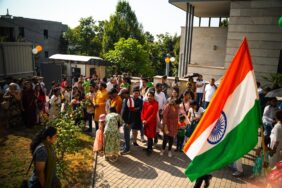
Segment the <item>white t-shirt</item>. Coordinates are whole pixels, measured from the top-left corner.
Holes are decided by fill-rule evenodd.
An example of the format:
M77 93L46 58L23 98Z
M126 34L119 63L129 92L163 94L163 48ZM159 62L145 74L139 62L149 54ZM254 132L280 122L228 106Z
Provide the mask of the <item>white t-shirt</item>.
M110 82L109 82L106 84L107 86L106 90L109 92L113 87L114 85Z
M61 101L61 98L54 95L53 95L50 100L49 103L52 105L56 105L54 104L60 105Z
M262 120L263 124L270 124L270 126L273 122L275 117L275 113L279 110L278 107L274 107L270 105L269 105L265 107L264 110Z
M277 147L276 151L272 157L270 155L269 160L269 165L270 167L274 167L276 163L280 161L282 158L280 155L280 151L282 150L282 125L279 121L274 127L271 132L270 139L271 139L270 148L273 149L276 142L280 142L279 143Z
M214 86L216 85L212 86L209 84L208 83L205 87L205 100L206 102L210 102L212 97L214 94L216 90L216 86Z
M166 98L164 93L162 92L159 93L155 92L155 100L158 102L159 110L163 110L164 106L167 102Z
M199 107L198 111L194 111L194 110L191 106L189 109L189 113L191 114L190 119L191 123L195 117L198 118L202 115L201 114L205 111L202 107Z
M279 146L278 144L277 150L278 152L281 148L282 150L282 124L278 123L276 123L271 132L270 138L271 138L270 148L274 149L273 148L274 146L277 141L279 141Z
M203 93L204 92L204 88L205 84L204 81L201 81L197 80L196 83L196 93Z

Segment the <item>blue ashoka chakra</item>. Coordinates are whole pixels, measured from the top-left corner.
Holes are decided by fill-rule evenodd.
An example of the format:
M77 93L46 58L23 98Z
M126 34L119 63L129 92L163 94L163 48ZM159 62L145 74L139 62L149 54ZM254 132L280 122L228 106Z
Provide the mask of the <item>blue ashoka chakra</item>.
M217 121L216 124L213 129L210 135L207 140L210 144L216 144L220 141L221 141L225 134L227 126L227 120L226 116L224 112L222 112L220 117Z

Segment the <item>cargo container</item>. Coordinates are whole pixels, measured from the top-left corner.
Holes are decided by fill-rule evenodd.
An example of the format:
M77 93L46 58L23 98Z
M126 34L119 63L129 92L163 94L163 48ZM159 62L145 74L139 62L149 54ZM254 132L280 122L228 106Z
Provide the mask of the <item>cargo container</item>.
M34 63L32 51L32 47L33 47L32 43L24 42L1 42L0 45L0 77L25 77L32 76L34 73L35 68Z

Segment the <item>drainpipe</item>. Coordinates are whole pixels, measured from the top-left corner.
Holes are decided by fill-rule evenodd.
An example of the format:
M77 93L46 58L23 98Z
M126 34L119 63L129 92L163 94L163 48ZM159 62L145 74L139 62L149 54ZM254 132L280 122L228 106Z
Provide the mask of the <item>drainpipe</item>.
M187 74L188 72L188 64L192 63L191 62L191 56L192 44L193 30L194 15L194 6L191 5L191 21L190 28L191 26L190 30L190 34L189 49L189 58L187 66Z
M2 55L3 63L3 67L4 77L7 76L6 62L5 54L4 50L4 46L2 43L1 47Z
M186 3L186 8L187 6L186 11L186 20L185 31L184 46L184 57L182 61L182 65L181 63L182 68L180 69L181 73L181 77L184 77L185 72L184 68L185 70L185 64L187 61L186 53L187 49L186 51L187 47L187 42L188 26L188 11L189 3Z

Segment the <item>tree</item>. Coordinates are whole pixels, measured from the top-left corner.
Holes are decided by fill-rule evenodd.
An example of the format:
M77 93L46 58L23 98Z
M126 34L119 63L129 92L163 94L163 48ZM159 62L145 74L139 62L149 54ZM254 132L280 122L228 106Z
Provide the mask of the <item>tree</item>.
M179 57L180 41L180 37L176 35L172 36L167 33L165 34L161 34L157 35L157 41L155 41L155 42L151 40L150 33L146 32L145 34L146 42L146 49L147 49L152 63L152 67L156 70L156 74L160 75L164 75L165 73L165 66L166 68L165 59L168 53L169 54L173 57L175 57L175 62L171 63L170 66L170 75L176 75L177 73Z
M117 4L115 14L111 16L110 17L109 21L105 22L104 32L103 43L103 52L105 53L112 49L114 49L114 44L119 41L120 38L126 38L124 39L132 38L137 39L142 45L144 42L144 38L142 30L142 25L138 23L137 17L136 16L134 12L131 8L128 2L124 1L119 1Z
M222 22L219 23L219 27L228 27L229 23L229 20L228 19L224 19L220 21Z
M105 54L105 58L110 61L112 62L113 66L109 67L112 74L116 72L126 72L130 73L135 76L141 76L139 75L149 76L153 76L154 72L151 66L150 60L148 51L146 50L142 44L140 44L138 40L132 38L124 39L126 38L121 38L118 42L114 44L114 50L110 50L109 52Z
M79 22L80 22L79 26L78 26L73 29L68 29L65 34L64 37L67 41L69 45L69 53L75 54L100 56L101 55L102 47L102 43L101 43L104 30L104 21L102 21L96 22L92 17L89 17L85 18L81 18Z

